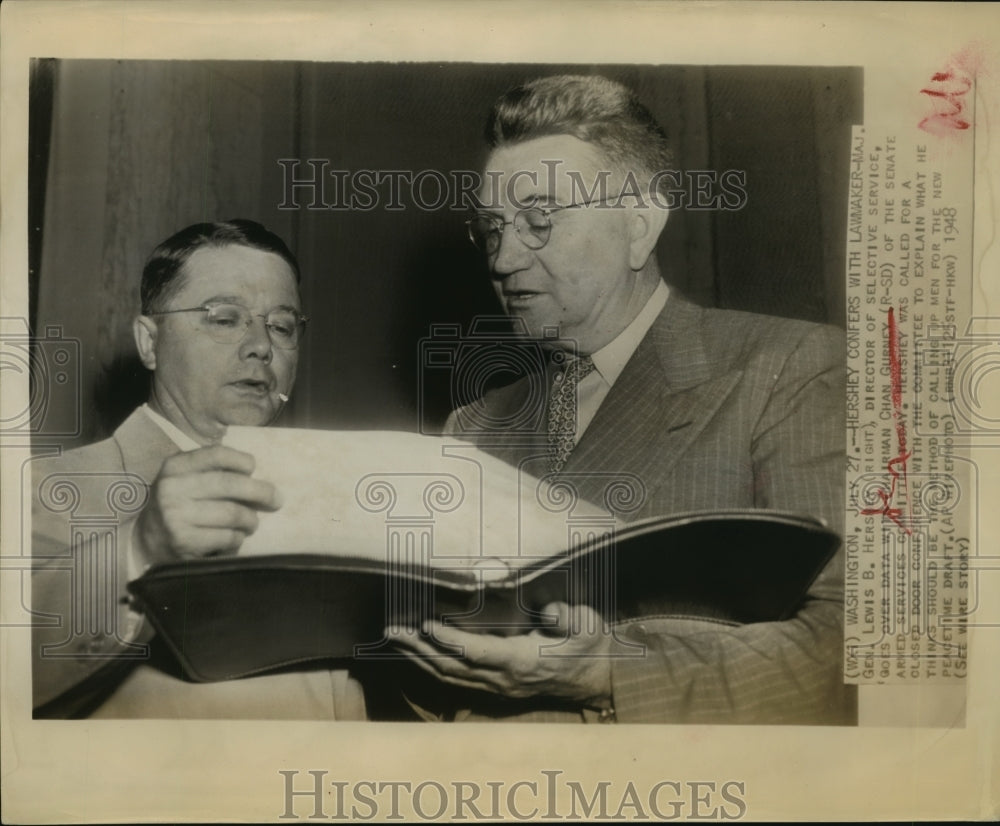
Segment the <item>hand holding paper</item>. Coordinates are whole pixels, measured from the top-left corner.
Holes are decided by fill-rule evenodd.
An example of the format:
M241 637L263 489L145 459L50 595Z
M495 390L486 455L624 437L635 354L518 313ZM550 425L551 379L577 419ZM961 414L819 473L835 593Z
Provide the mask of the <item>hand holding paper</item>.
M151 564L185 558L237 552L247 536L253 533L258 525L257 511L275 511L280 505L280 498L273 484L251 476L256 465L252 455L219 445L174 455L166 459L151 489L149 503L138 519L135 540L146 562Z
M611 514L454 439L390 432L340 432L230 427L223 447L194 452L167 463L147 517L169 522L172 547L194 557L222 547L240 548L237 556L154 566L128 589L193 680L230 679L310 661L388 656L437 654L425 667L446 681L512 697L536 692L599 707L608 699L608 647L618 645L607 627L641 617L672 615L708 617L742 624L790 617L840 540L813 519L762 510L677 514L622 524ZM432 630L435 639L386 633L386 627ZM546 657L545 646L559 648L559 656Z

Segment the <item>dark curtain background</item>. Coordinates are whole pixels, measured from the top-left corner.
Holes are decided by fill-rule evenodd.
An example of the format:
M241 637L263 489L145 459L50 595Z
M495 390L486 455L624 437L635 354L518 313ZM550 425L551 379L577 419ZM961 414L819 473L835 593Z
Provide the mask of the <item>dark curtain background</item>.
M744 170L749 201L741 210L673 211L658 250L668 281L700 303L842 324L844 305L844 241L850 125L862 120L862 70L851 68L310 63L66 60L39 62L32 79L30 212L40 220L32 233L32 325L37 334L53 326L80 342L80 433L47 441L72 446L104 437L144 396L147 379L134 357L129 326L138 306L138 281L143 261L156 243L191 222L234 217L253 217L284 237L302 262L304 307L313 320L301 354L299 381L282 423L299 426L412 430L441 423L448 407L448 377L421 373L420 347L432 324L454 322L465 328L475 315L498 312L480 257L465 239L462 210L417 208L404 188L401 211L380 204L369 210L309 209L310 192L297 190L298 209L284 209L286 174L278 159L299 159L298 177L312 175L307 159L327 159L326 202L341 200L331 170L477 170L483 159L481 129L492 99L511 86L544 73L601 73L633 86L672 136L678 170Z

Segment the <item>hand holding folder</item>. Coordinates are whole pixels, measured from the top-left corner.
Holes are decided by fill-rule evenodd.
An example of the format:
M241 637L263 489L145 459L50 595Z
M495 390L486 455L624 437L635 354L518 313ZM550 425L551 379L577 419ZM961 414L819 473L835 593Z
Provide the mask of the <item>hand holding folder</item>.
M485 633L522 634L545 625L540 609L553 602L590 606L611 624L646 616L695 616L745 624L791 616L815 577L836 549L840 538L811 518L766 511L735 511L683 514L624 523L607 511L585 502L570 502L547 482L529 477L466 444L454 440L395 433L330 433L232 428L226 443L256 455L256 474L279 487L287 504L275 514L262 514L260 527L236 557L187 561L155 566L128 588L192 680L234 679L275 668L322 660L400 656L383 631L387 626L419 627L429 620Z

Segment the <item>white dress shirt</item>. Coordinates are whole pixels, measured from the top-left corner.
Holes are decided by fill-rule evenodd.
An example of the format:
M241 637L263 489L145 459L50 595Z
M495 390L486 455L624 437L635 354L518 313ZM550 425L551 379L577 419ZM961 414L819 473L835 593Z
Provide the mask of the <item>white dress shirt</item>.
M644 306L630 324L614 339L594 353L590 354L596 369L583 378L578 385L577 423L575 438L576 444L594 417L614 383L665 306L669 295L669 287L661 280Z
M155 411L147 404L143 404L141 408L146 414L177 446L183 452L197 449L201 446L176 426L160 414Z

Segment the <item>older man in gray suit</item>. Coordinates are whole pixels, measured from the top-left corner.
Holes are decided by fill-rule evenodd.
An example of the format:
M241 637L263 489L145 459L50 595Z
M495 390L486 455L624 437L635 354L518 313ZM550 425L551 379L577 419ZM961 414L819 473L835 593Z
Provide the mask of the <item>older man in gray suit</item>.
M549 471L570 477L583 496L597 500L609 473L641 479L645 501L629 518L703 509L771 508L813 515L838 529L843 517L843 352L839 330L812 323L697 307L662 282L655 247L668 215L660 170L671 170L671 155L662 129L628 89L603 78L562 76L539 79L505 94L493 108L487 129L491 149L470 237L486 254L494 285L506 312L556 356L546 372L553 388L538 413L549 433L541 437ZM737 625L679 617L649 618L617 628L616 638L645 646L643 657L612 657L615 638L584 606L549 605L556 631L567 636L559 658L539 656L540 632L517 637L481 636L437 623L428 637L398 629L396 639L413 662L458 693L444 718L473 719L725 723L846 724L854 721L854 696L842 679L843 557L839 552L815 581L795 616L784 621ZM515 463L525 456L523 435L509 432L507 425L531 403L532 381L525 379L491 393L452 416L447 429ZM467 421L477 422L477 432L462 432Z

